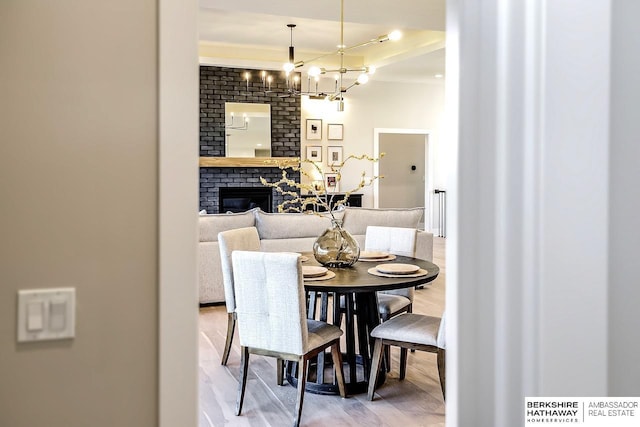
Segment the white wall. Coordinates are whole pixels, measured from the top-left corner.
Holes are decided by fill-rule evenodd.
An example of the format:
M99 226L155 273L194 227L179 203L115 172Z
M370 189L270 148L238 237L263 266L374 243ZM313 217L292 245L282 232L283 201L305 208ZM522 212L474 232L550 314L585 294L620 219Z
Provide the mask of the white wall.
M442 141L441 134L444 105L444 82L439 81L422 84L409 84L385 82L376 82L374 76L366 85L352 88L346 95L345 111L337 112L336 103L312 100L302 98L301 142L303 159L305 155L307 145L323 145L323 159L326 159L326 147L330 145L343 145L345 156L349 154L362 154L373 155L373 128L390 128L425 129L432 131L429 140L433 148L434 162L434 186L444 187L446 172L440 160L447 148ZM364 170L369 178L373 173L373 166L366 162L355 163L345 168L341 192L359 183L360 175ZM305 122L306 118L323 119L323 141L306 141L305 136ZM326 141L326 127L327 123L344 123L344 141ZM363 195L363 206L373 207L372 187L366 187L361 191Z

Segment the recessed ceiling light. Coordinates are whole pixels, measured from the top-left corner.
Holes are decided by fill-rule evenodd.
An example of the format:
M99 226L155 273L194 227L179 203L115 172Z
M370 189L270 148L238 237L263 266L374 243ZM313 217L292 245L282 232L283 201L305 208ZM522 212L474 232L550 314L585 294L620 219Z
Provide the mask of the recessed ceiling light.
M443 74L435 74L434 77L440 79L438 78L442 78L444 77Z
M260 147L263 145L260 143L258 143L257 146Z

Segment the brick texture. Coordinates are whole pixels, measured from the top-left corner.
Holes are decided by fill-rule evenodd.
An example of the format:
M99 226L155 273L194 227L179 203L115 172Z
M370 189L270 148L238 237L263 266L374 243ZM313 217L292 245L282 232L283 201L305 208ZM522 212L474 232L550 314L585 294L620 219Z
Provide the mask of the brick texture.
M286 84L279 71L269 71L275 77L271 85L273 93L265 94L262 90L262 83L259 76L259 70L205 66L200 66L200 156L225 157L225 135L224 126L225 102L266 103L271 104L271 149L273 157L300 157L300 124L301 110L299 97L282 98L277 95L286 92ZM277 168L223 168L207 167L200 169L200 209L206 209L208 213L219 213L218 195L220 187L263 187L259 180L261 176L270 181L278 181L282 172ZM274 211L284 198L274 191L272 204ZM243 75L247 71L252 73L248 92ZM299 174L291 173L289 177L299 182Z
M224 187L264 187L260 182L260 177L264 177L268 182L277 182L281 177L281 170L278 168L224 168L209 167L205 168L200 168L200 209L206 209L208 213L219 213L219 188ZM274 189L272 189L272 211L277 212L277 206L285 200L283 196ZM299 182L299 173L294 173L288 170L288 177Z

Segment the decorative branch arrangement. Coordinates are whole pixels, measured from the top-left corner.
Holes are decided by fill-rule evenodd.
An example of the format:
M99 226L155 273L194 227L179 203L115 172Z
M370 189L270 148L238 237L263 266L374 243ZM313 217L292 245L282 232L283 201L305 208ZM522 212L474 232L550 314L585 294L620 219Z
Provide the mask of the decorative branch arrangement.
M278 212L306 212L309 206L320 207L327 211L333 220L336 219L330 206L337 210L341 209L346 203L350 195L366 186L371 185L374 181L384 176L373 176L367 180L365 171L361 172L360 181L356 187L343 193L344 195L335 200L338 186L342 178L342 172L345 165L351 160L366 160L373 163L379 161L386 153L381 153L379 158L373 158L366 155L349 155L342 162L330 165L330 171L324 172L320 164L307 159L303 160L298 159L294 165L291 161L282 162L276 160L266 161L282 169L282 176L280 180L272 183L260 176L260 180L263 185L274 188L285 197L291 197L278 205ZM300 172L301 176L307 177L312 183L308 184L299 183L289 178L286 169L290 169L294 172ZM316 185L314 177L301 166L305 163L310 164L313 168L322 178L322 185ZM335 176L335 183L333 192L327 189L327 175ZM312 211L317 214L317 208ZM301 194L304 190L308 194Z

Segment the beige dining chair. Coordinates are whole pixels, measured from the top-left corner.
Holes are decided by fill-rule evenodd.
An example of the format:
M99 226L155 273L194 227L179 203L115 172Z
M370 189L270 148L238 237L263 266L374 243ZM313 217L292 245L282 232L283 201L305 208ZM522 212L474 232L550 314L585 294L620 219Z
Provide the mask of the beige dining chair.
M375 339L368 389L368 400L373 400L375 388L384 347L397 346L401 347L400 370L399 380L404 380L406 374L407 354L408 349L437 353L437 363L441 388L444 398L446 399L445 385L446 381L445 372L446 345L445 336L445 313L442 318L412 313L405 313L389 320L374 328L370 335Z
M417 229L409 228L374 226L368 226L366 230L365 239L365 251L381 251L396 255L415 257L416 237ZM381 321L384 322L397 315L403 313L411 313L415 290L414 286L395 290L381 291L377 292L378 308ZM386 370L390 371L391 366L390 349L385 349Z
M323 322L306 318L306 301L300 257L298 253L274 253L234 251L232 255L233 271L236 295L236 311L241 349L241 368L236 410L236 416L241 414L245 392L250 354L255 354L277 358L277 382L281 385L283 381L284 361L298 362L297 398L293 426L298 427L300 422L309 359L330 347L339 391L342 397L346 397L339 343L342 332L340 328Z
M228 315L227 332L224 350L221 361L221 365L226 365L228 360L233 339L236 321L236 308L235 291L231 255L234 250L256 251L260 251L260 240L256 227L248 227L225 231L218 234L218 238L225 297L225 303Z
M415 229L407 228L375 226L368 226L366 230L365 239L365 251L381 251L396 255L415 257L416 233ZM405 312L411 312L415 292L414 287L385 291L381 291L377 293L378 301L378 307L381 319L383 322L396 315Z

